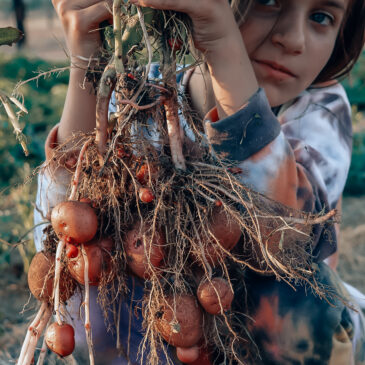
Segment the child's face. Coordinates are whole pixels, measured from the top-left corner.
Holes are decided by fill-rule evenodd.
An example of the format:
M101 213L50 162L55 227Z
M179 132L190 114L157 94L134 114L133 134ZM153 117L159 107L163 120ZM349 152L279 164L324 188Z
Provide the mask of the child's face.
M268 97L271 106L281 105L297 96L312 83L330 58L349 0L254 0L254 3L245 23L240 27L243 38L257 78L260 86L264 88Z

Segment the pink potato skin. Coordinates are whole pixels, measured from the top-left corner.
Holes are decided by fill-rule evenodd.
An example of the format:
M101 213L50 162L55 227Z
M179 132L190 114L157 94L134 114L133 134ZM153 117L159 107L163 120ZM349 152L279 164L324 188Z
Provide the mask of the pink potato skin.
M71 325L63 323L61 326L57 322L53 322L48 328L45 335L45 341L49 349L60 356L63 357L70 355L73 351L75 347L74 329Z
M112 268L112 252L114 248L114 241L110 238L106 237L99 239L94 239L85 244L84 247L89 263L89 268L88 272L89 280L89 285L98 286L103 275L107 275L108 281L112 281L113 276L111 272ZM69 258L67 266L71 275L76 281L82 285L85 285L84 272L85 262L81 250L78 250L77 256L73 258Z
M222 278L216 277L211 280L211 282L207 281L201 282L198 288L197 292L197 296L200 303L205 310L207 312L214 315L221 314L222 310L226 311L230 309L231 305L234 295L229 284L226 280Z
M197 346L193 346L188 348L178 347L176 349L176 354L179 360L184 363L191 363L195 361L199 358L199 347Z
M130 231L127 232L124 242L124 247L126 254L128 266L133 273L141 278L148 279L150 275L147 255L149 254L149 260L152 268L157 268L162 265L164 257L165 238L161 230L156 230L156 231L151 243L151 238L148 234L144 241L143 239L144 231L140 231L140 224L136 223Z
M28 285L31 292L38 300L49 303L52 302L53 285L55 265L55 257L42 251L33 256L28 272ZM60 301L64 302L69 299L74 292L76 287L75 283L71 276L67 274L62 269L60 280Z
M196 345L201 339L203 335L203 313L195 297L187 294L176 295L175 302L173 297L168 297L165 302L160 311L161 315L156 321L156 328L164 339L170 344L176 347L188 348Z
M96 234L98 227L98 223L97 216L94 209L87 203L76 201L67 201L60 203L53 208L51 215L51 221L53 229L59 238L69 243L78 244L84 243L90 241Z

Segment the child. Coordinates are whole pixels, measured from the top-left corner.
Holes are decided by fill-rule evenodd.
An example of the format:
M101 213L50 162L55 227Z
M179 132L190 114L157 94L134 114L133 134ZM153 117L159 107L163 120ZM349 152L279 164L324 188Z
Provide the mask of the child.
M184 77L183 84L193 107L205 122L206 135L214 153L235 162L242 171L241 179L244 184L276 201L295 209L316 213L333 209L339 200L345 183L351 157L351 128L350 107L343 88L335 79L347 73L355 62L364 44L364 22L365 8L363 0L274 0L232 1L231 7L227 0L129 0L133 4L160 9L168 9L187 13L193 21L195 46L205 55L206 66L195 70ZM338 300L331 304L319 299L299 285L296 290L270 276L261 276L248 270L241 273L247 284L245 293L235 292L235 298L245 298L246 325L257 351L247 352L246 364L365 364L365 338L364 327L361 316ZM112 20L103 0L53 0L54 6L62 22L72 63L84 67L100 45L100 34L94 31L102 21ZM90 90L90 85L81 88L85 73L80 67L71 68L69 87L60 124L52 130L46 143L47 159L56 144L65 142L73 132L91 132L95 127L95 96ZM107 331L93 290L91 302L93 338L97 364L127 364L126 358L116 352L114 335ZM126 349L129 331L129 362L138 363L137 350L142 338L141 319L133 315L129 318L129 306L142 297L143 283L131 278L131 296L122 302L121 321L122 341ZM338 279L322 261L336 251L336 243L318 226L313 233L313 255L320 268L320 282L334 286L342 296L347 296ZM67 172L57 170L58 183L52 182L47 172L40 176L38 207L45 213L58 202L64 200ZM77 343L82 345L74 357L81 356L83 336L82 323L77 319L78 299L72 298L69 311L76 327ZM211 363L221 359L213 352L210 356ZM36 235L37 248L41 248L39 231ZM252 117L260 114L260 123L256 123ZM274 252L279 249L277 242L270 249ZM238 16L247 10L244 21ZM161 358L161 364L167 361Z

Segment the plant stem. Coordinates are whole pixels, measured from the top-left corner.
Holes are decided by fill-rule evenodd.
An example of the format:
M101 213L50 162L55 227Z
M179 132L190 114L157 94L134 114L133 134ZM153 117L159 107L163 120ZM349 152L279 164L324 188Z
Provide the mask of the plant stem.
M90 299L90 295L89 272L89 263L86 251L85 252L84 244L81 244L81 252L83 257L84 263L84 268L85 296L84 300L85 316L85 328L89 354L90 365L94 365L94 359L93 350L92 337L90 321L90 309L89 305Z
M45 340L45 336L42 343L42 345L39 356L37 361L37 365L43 365L44 361L47 351L47 346ZM51 322L52 318L51 316L47 324L46 328L46 330Z
M29 341L29 343L26 354L23 364L18 364L21 365L29 365L32 363L37 343L51 317L52 313L51 309L47 306L42 317L41 318L38 325L37 326L32 332Z
M21 145L25 155L28 156L29 154L23 133L21 127L20 127L18 119L13 110L10 104L7 96L1 92L0 93L0 101L3 105L10 121L12 123L16 137Z
M21 364L23 360L29 344L29 340L31 335L31 333L35 327L39 324L40 319L45 311L46 305L47 304L43 303L42 304L36 315L36 316L31 323L28 328L26 336L22 346L20 354L18 359L17 364Z
M52 313L50 308L46 302L42 302L42 304L40 308L32 322L29 326L27 332L26 337L23 343L21 351L16 365L30 365L33 359L34 353L38 340L40 337L51 316Z
M178 113L178 105L176 93L174 92L173 96L168 99L164 102L164 106L166 115L166 119L167 129L170 145L171 156L176 169L185 171L186 169L185 159L183 155L182 146L181 126L180 125Z
M99 87L98 91L96 109L96 134L95 141L97 145L99 156L100 165L103 166L103 157L106 150L106 146L108 138L108 113L109 101L116 82L117 75L114 63L114 58L112 58L109 63L106 67L101 78Z
M61 264L61 260L62 252L65 246L65 242L66 241L62 240L58 242L55 260L55 267L54 288L54 310L56 314L57 321L59 325L62 325L62 322L59 310L60 298L60 286Z
M77 189L79 183L82 165L82 161L87 148L89 145L92 139L88 139L84 144L79 154L77 163L74 175L72 182L72 189L68 200L74 200L76 195Z
M118 74L119 73L124 73L123 57L122 44L121 18L121 6L122 0L114 0L113 3L113 28L115 40L115 68Z
M149 40L144 18L144 15L140 7L141 6L136 6L137 9L140 25L142 29L143 34L147 50L148 56L148 64L147 62L144 78L135 94L132 99L133 102L135 102L140 94L144 88L149 75L151 65L153 56L153 52L151 44Z

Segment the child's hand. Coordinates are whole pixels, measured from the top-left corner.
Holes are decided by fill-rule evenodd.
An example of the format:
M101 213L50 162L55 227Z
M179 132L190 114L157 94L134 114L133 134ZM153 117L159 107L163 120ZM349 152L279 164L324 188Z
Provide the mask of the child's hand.
M100 32L98 30L100 23L105 20L112 20L112 15L108 9L107 5L111 8L112 0L52 0L53 5L61 21L64 31L71 59L77 61L77 56L88 58L93 55L101 44Z
M205 55L212 83L212 89L218 113L220 119L230 115L238 111L256 91L258 86L239 28L236 22L228 0L128 0L134 4L159 9L176 11L188 14L193 21L193 34L195 47L202 51ZM205 79L197 77L195 84L193 76L189 82L189 90L202 90L198 87L206 84ZM202 95L191 95L197 105L205 103L204 89ZM205 89L207 95L211 92Z
M208 54L218 52L222 52L226 48L227 44L232 44L232 40L242 42L239 30L234 18L233 13L227 0L130 0L131 3L138 5L159 9L172 10L188 14L192 19L194 31L194 38L195 46L203 52Z

